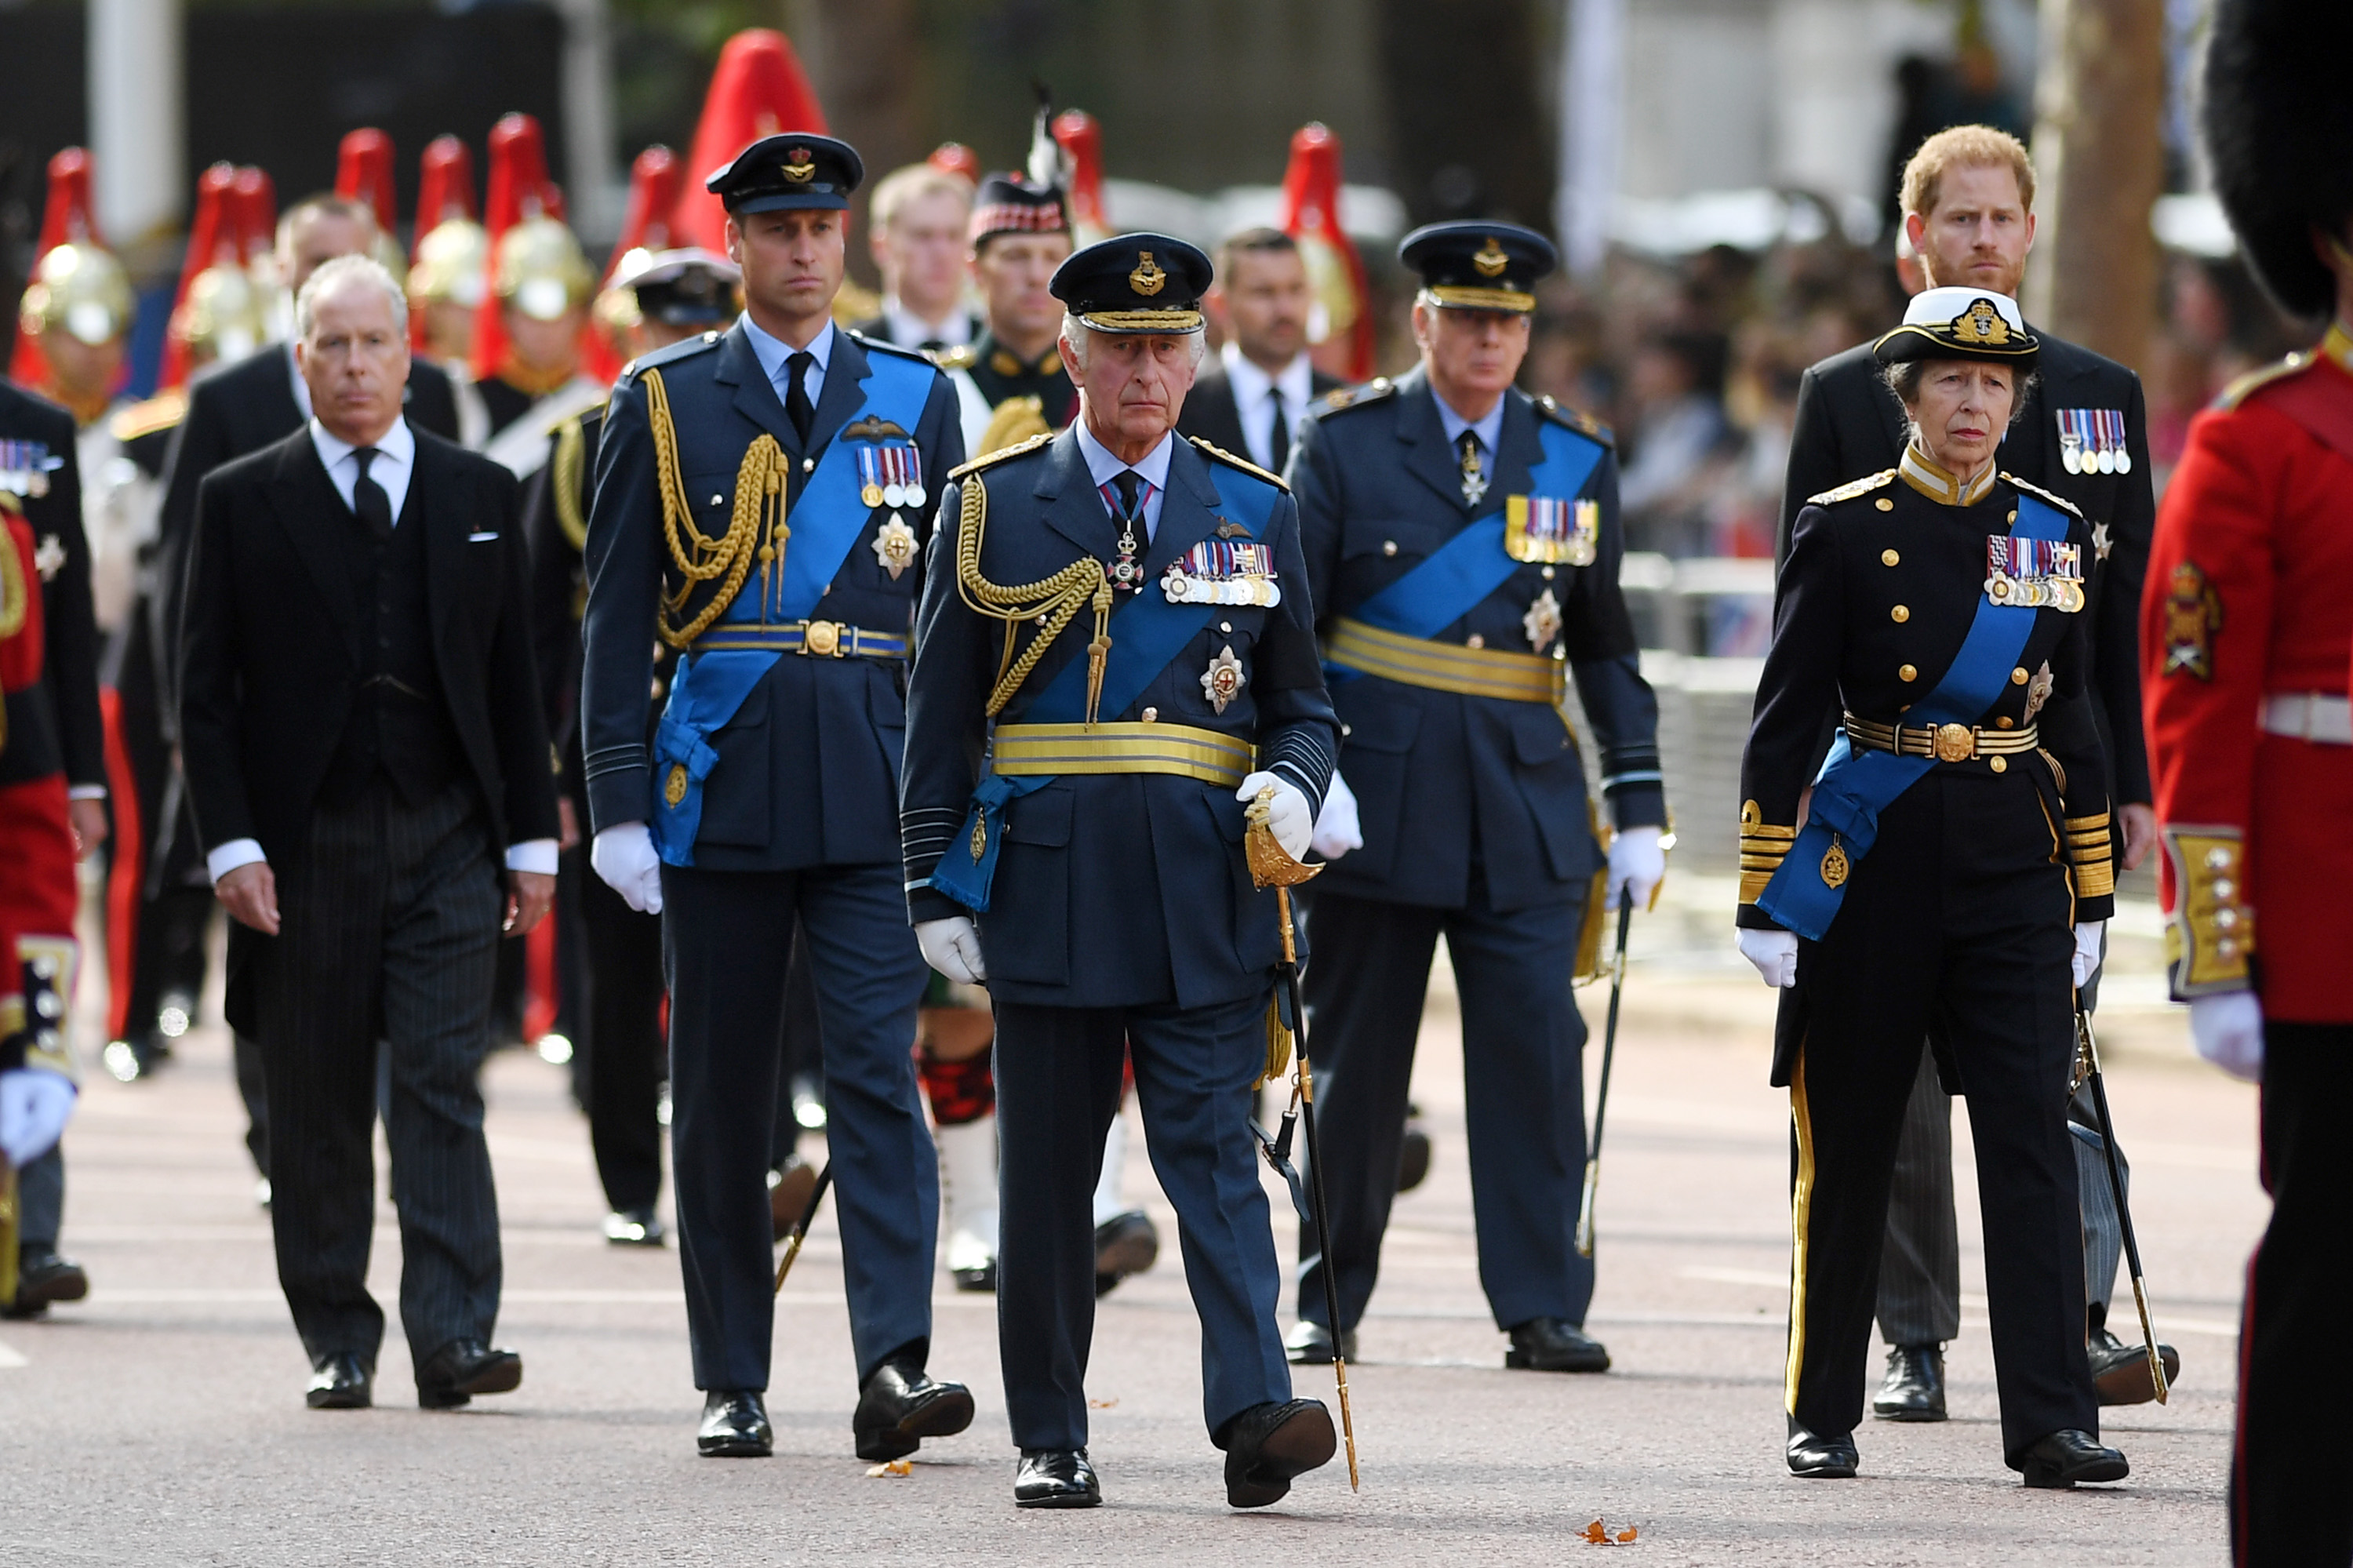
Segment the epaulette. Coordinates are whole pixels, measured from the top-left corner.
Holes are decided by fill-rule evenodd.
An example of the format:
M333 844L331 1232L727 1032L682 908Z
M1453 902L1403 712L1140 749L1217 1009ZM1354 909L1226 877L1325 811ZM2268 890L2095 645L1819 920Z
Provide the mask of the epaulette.
M174 389L121 408L109 419L108 429L116 440L125 443L174 428L185 418L188 405L187 394L182 389Z
M723 334L715 329L649 352L629 362L624 368L618 385L631 384L647 369L659 367L716 348Z
M1806 505L1828 505L1863 495L1885 486L1895 478L1897 471L1891 467L1851 482L1809 497Z
M2217 410L2232 410L2253 393L2275 382L2307 371L2319 362L2322 355L2300 350L2281 360L2242 375L2230 383L2212 404Z
M1561 404L1549 393L1537 396L1534 401L1538 409L1546 416L1563 426L1614 450L1614 433L1612 429L1586 412Z
M963 344L929 353L927 356L943 371L968 370L977 363L977 355L971 344Z
M1395 392L1395 383L1387 376L1377 376L1362 386L1338 388L1325 395L1320 401L1324 411L1337 411L1365 405L1387 397Z
M1272 484L1286 493L1291 489L1282 477L1201 437L1189 437L1194 445L1213 458Z
M907 347L885 341L851 329L848 333L862 348L871 352L881 352L927 363L936 363L934 356L919 349Z
M2007 471L2000 471L1999 477L2017 489L2058 508L2080 520L2084 515L2077 506L2064 498L2046 489L2024 481Z
M969 461L952 470L948 477L953 482L965 475L1026 454L1051 441L1054 434L1050 431L1039 433L1015 444Z

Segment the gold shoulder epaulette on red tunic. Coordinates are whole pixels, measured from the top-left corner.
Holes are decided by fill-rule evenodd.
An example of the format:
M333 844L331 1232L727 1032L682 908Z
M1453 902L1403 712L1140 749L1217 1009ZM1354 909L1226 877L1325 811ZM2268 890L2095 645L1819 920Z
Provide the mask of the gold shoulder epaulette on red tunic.
M2066 818L2064 825L2076 898L2086 899L2114 895L2115 887L2111 813L2104 810L2093 816Z
M2230 383L2215 400L2213 407L2219 410L2232 410L2255 392L2277 381L2307 372L2320 363L2323 356L2316 352L2297 351L2280 360L2243 374Z
M1892 467L1807 498L1807 505L1826 506L1864 495L1887 485L1895 478L1897 471Z
M1740 903L1754 904L1779 868L1798 835L1796 827L1766 824L1758 801L1751 800L1743 803L1740 815L1739 864L1740 868Z
M2165 956L2173 997L2179 1000L2246 989L2251 983L2249 959L2256 946L2254 911L2244 903L2245 859L2242 832L2236 826L2167 824L2161 833L2174 879L2174 908L2165 933Z

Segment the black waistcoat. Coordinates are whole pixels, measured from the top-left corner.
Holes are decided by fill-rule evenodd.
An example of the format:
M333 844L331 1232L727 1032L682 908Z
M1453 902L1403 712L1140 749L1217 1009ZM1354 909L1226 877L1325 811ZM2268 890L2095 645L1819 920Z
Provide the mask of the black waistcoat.
M359 690L322 789L322 799L332 803L348 802L381 771L411 805L421 805L461 774L462 755L436 671L427 598L425 529L413 477L400 522L385 539L376 539L366 523L346 509L332 520L360 614L364 662Z

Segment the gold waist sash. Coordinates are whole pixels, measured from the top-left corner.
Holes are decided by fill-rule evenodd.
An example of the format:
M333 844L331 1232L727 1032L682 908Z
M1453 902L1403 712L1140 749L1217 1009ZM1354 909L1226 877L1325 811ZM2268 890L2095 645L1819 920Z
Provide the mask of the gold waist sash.
M1472 696L1556 705L1564 688L1564 664L1553 658L1429 641L1391 632L1357 620L1341 617L1334 621L1325 648L1325 659L1339 667L1410 685Z
M1151 773L1174 775L1231 787L1239 784L1253 769L1254 747L1240 738L1187 726L1162 723L1105 722L1091 726L1081 724L1004 724L994 732L991 765L994 772L1008 776L1045 776Z

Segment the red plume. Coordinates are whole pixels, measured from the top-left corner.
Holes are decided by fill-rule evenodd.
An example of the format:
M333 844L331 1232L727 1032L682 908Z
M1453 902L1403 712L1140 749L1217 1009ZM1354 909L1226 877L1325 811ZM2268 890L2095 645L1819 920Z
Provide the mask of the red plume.
M1321 123L1310 123L1294 133L1282 191L1280 227L1301 245L1317 304L1324 312L1326 334L1318 345L1317 361L1324 369L1360 382L1374 373L1375 335L1365 270L1357 250L1344 230L1340 220L1341 144L1337 137Z
M92 160L87 149L69 146L54 155L47 165L48 189L32 275L37 275L40 260L61 244L84 243L103 249L103 241L97 229L91 190ZM19 330L9 368L9 376L22 385L37 386L46 382L49 367L33 334Z
M233 193L237 170L225 161L208 167L199 178L195 210L179 281L173 302L172 318L175 323L197 275L216 265L242 267L244 257ZM187 347L176 334L167 333L158 385L160 390L169 390L184 386L187 373Z
M1054 118L1050 134L1071 162L1067 198L1075 243L1082 247L1107 237L1111 231L1105 217L1103 193L1102 132L1098 121L1082 110L1069 110Z
M628 254L633 249L661 250L672 248L672 215L677 206L685 173L674 152L658 143L641 151L632 164L630 192L621 232L604 275L608 283Z
M248 268L273 249L278 217L274 183L267 172L257 166L248 165L237 168L232 196L232 207L237 215L237 229L243 260Z
M563 217L563 196L548 176L542 130L535 117L512 112L497 122L489 137L489 178L484 219L493 278L478 313L474 342L473 369L478 378L492 376L507 353L508 342L494 279L498 243L508 228L533 217Z
M720 198L705 190L702 181L757 139L788 130L824 134L828 128L822 108L788 41L779 31L754 28L735 34L722 49L684 170L685 187L672 222L674 244L725 252L725 212Z
M364 202L371 208L380 232L388 236L396 236L396 209L395 194L394 147L390 136L377 128L358 128L345 134L340 144L335 193L347 200Z
M961 175L977 187L982 176L982 167L977 154L969 146L955 142L944 143L928 156L927 163L935 169Z
M471 156L464 142L455 135L444 134L434 139L427 146L421 160L419 196L411 255L412 263L416 258L416 248L432 229L453 217L472 219L476 215Z

